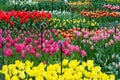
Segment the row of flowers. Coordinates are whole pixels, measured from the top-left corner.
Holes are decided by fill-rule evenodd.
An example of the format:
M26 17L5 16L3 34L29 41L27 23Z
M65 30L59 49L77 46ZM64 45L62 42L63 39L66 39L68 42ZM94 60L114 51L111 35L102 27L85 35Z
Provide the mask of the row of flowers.
M86 52L83 50L78 47L80 46L70 44L67 40L67 38L64 42L60 43L62 42L61 41L57 39L57 41L55 41L55 39L53 38L59 36L57 35L59 34L54 32L56 32L55 28L54 30L53 28L52 32L49 30L45 30L43 33L42 31L42 35L41 37L41 33L38 32L37 30L35 33L35 29L30 29L30 31L28 30L27 32L23 30L23 29L18 32L19 31L15 29L17 28L14 28L15 32L13 32L10 30L6 31L5 29L3 32L3 33L5 37L2 38L5 44L4 54L5 56L9 56L10 57L15 55L15 52L20 53L20 57L23 58L25 58L25 55L35 55L37 59L38 57L39 59L40 55L43 55L39 52L50 54L48 55L54 55L52 54L56 53L60 51L60 44L63 44L62 45L62 51L64 55L69 56L71 55L71 52L76 52L80 53L83 57L86 56ZM12 36L15 34L20 34L17 36ZM0 48L2 48L2 42L0 45ZM53 35L52 33L55 33L54 37L51 35ZM28 36L30 37L27 37Z
M104 0L107 2L118 3L120 3L119 0Z
M67 3L71 6L77 6L86 5L90 5L91 4L89 0L87 2L87 0L83 2L79 1L75 2L69 2Z
M103 4L102 7L105 8L112 10L120 10L120 6L118 5L105 4Z
M96 50L96 48L102 45L104 48L104 46L107 47L114 45L115 43L119 43L120 39L119 34L120 36L120 29L118 28L111 28L107 30L106 28L103 28L99 30L98 29L94 30L84 29L79 28L69 29L68 31L62 30L58 30L54 29L50 30L44 30L42 33L42 35L39 31L35 31L35 29L31 29L27 31L24 31L24 29L22 29L18 32L19 31L15 28L14 27L14 32L10 30L6 31L5 29L3 32L4 35L3 40L5 44L4 54L7 56L12 56L14 51L21 54L21 58L24 58L26 54L34 55L38 58L40 57L40 53L38 52L42 51L42 53L48 53L49 55L53 55L54 53L59 52L60 48L61 39L65 41L62 42L62 51L66 56L70 56L72 51L75 52L80 52L80 53L83 57L86 56L86 51L82 50L83 48L88 50L88 49L92 50ZM2 48L2 42L0 45L0 48ZM77 43L77 45L73 44L70 43ZM83 44L90 45L85 47L85 45ZM14 35L14 34L20 34L15 36ZM118 45L120 44L115 44ZM1 43L1 39L0 41ZM13 48L13 52L12 50Z
M58 29L63 29L63 28L67 30L73 27L74 25L75 27L84 27L84 28L92 27L91 29L94 29L94 26L96 28L96 27L99 28L99 25L101 25L105 23L104 21L107 21L108 17L112 17L113 16L113 19L115 17L115 18L118 18L119 17L119 13L118 12L112 12L112 13L106 11L96 11L96 12L82 11L82 12L80 12L81 15L76 15L75 13L74 15L69 12L65 12L64 10L63 12L53 11L53 12L48 12L48 11L33 11L33 12L30 12L30 11L14 11L14 10L9 12L0 11L1 14L0 14L0 22L2 23L0 24L1 28L7 28L11 26L14 26L18 28L21 28L21 26L27 27L26 28L29 28L29 27L35 27L36 28L37 26L39 26L40 23L44 22L45 24L48 24L49 28L53 28L53 27ZM96 18L101 18L101 17L105 17L105 19L100 20L101 22L98 22L99 20L96 20ZM84 15L85 17L95 18L91 20L91 19L86 19L83 17ZM68 19L63 18L65 17L66 14L70 16L66 16ZM53 14L53 16L57 16L57 18L55 18L53 17L53 18L51 18ZM109 18L109 21L113 20L111 18ZM78 17L80 17L79 19ZM80 16L83 15L83 16ZM59 18L59 17L61 17ZM72 15L73 15L73 16ZM74 17L73 17L74 16ZM103 22L103 23L102 23ZM6 27L5 27L6 26Z
M95 20L91 20L91 21L84 18L78 19L62 19L56 18L52 18L50 19L49 20L49 27L54 28L52 27L59 29L64 29L68 30L68 29L73 27L73 26L77 27L81 27L80 26L85 28L86 27L90 27L88 26L95 27L99 26L99 22L98 24Z
M80 14L86 17L96 18L107 17L119 17L120 16L119 12L110 12L106 11L102 10L104 11L94 11L96 12L84 11L80 12Z
M39 23L44 20L50 19L52 15L50 15L52 14L46 11L32 11L34 12L26 11L13 11L15 10L7 12L3 11L0 11L0 23L1 21L3 25L4 21L7 25L9 22L11 26L15 26L13 25L16 24L20 23L21 24L28 23L28 21L31 21L31 23L34 22L39 22Z
M119 28L114 28L114 27L109 29L105 28L103 28L99 30L98 29L94 30L89 30L87 27L86 29L76 28L70 29L66 31L62 30L57 30L56 32L58 33L65 38L70 38L71 40L75 40L75 39L79 41L80 42L82 40L83 43L86 43L89 42L87 43L92 45L94 44L95 47L95 44L101 42L99 41L104 40L104 43L106 39L107 43L105 43L105 46L108 47L108 43L110 45L115 43L118 42L119 42L120 38L119 39L120 32L120 28L119 30L120 26L119 27ZM81 40L79 40L80 38ZM110 39L110 43L109 41Z
M72 60L70 61L66 59L65 58L62 62L62 66L60 63L51 64L47 65L44 63L40 63L39 65L35 66L34 67L34 62L32 62L27 60L26 62L21 62L23 61L17 60L16 59L15 64L4 65L2 66L2 70L0 70L0 74L4 74L5 78L5 80L17 80L21 79L28 80L89 80L87 79L92 80L99 80L97 79L104 80L115 80L115 76L113 74L109 75L108 75L101 71L101 67L99 66L94 66L94 60L87 60L87 62L81 62L76 60ZM62 74L61 71L61 65L62 67Z

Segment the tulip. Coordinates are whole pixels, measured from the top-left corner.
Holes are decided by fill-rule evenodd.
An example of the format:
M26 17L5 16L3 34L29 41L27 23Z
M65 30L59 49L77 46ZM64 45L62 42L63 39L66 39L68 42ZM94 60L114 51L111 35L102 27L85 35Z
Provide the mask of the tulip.
M40 45L38 45L38 49L41 49L43 47Z
M6 45L6 48L10 48L11 46L10 42L9 44L8 42Z
M25 58L25 51L23 50L22 49L20 58L23 59Z
M80 52L83 58L84 56L85 58L86 54L85 50L81 50Z
M40 57L40 53L36 53L36 58L39 58Z
M56 52L59 51L59 47L57 46L55 47L54 47Z
M10 43L13 47L15 45L16 41L14 40L10 40Z
M30 53L30 49L29 46L25 46L27 47L25 49L26 53Z
M77 46L75 46L74 49L75 52L79 52L80 50L81 49Z
M5 56L11 57L13 54L12 53L12 49L8 48L7 48L3 51Z
M49 53L50 49L48 48L43 48L43 49L42 53L43 52Z
M10 22L10 26L14 26L14 22Z
M95 47L91 46L90 49L93 50L94 48Z
M30 54L34 55L36 51L33 49L30 51Z
M108 43L105 43L105 47L108 47Z
M84 39L83 38L82 43L86 43L86 40Z
M70 54L70 50L66 49L65 50L64 52L65 56L70 56L71 52Z
M56 51L55 50L52 46L49 50L51 54L52 53Z
M113 46L114 42L111 38L110 43L111 46L112 44Z

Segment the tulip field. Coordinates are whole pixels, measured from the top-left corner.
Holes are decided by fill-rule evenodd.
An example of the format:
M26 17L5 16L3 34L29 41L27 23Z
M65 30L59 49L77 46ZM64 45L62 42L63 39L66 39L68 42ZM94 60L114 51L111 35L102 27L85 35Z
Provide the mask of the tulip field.
M120 80L120 0L0 0L0 80Z

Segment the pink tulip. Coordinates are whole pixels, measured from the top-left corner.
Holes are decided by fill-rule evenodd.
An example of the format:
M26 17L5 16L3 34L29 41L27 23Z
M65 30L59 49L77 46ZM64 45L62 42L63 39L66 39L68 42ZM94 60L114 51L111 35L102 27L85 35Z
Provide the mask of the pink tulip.
M88 38L89 37L87 33L86 35L85 33L84 38Z
M38 49L41 49L43 47L40 45L38 45Z
M64 53L66 57L67 56L70 56L71 52L70 54L70 50L66 49Z
M52 47L49 49L50 53L54 53L55 51L56 50Z
M82 43L86 43L86 40L84 39L83 38Z
M12 50L9 48L7 48L3 51L5 56L7 56L11 57L13 54L12 55Z
M36 36L34 34L30 34L30 37L33 38Z
M42 52L43 54L46 50L44 47L42 50Z
M50 51L49 48L44 48L42 52L50 53L48 52Z
M114 42L111 38L110 43L112 46L114 43Z
M56 33L56 29L52 29L53 34L55 31Z
M8 42L6 45L6 48L10 48L11 46L10 42L9 44Z
M30 53L30 49L27 45L25 49L26 53Z
M40 57L40 53L36 53L36 58L39 58Z
M59 52L59 47L57 45L55 48L56 53L58 50Z
M25 40L27 44L28 44L32 42L32 38L27 38L23 39Z
M52 37L49 41L50 44L53 43L54 39Z
M114 40L117 41L119 41L120 37L119 39L119 36L114 36Z
M81 50L80 52L83 58L84 56L85 58L86 54L85 50Z
M48 40L45 40L46 45L48 42Z
M34 55L36 51L33 49L32 49L30 53L30 54Z
M81 32L77 32L77 37L81 37L82 35L82 33Z
M32 47L32 49L36 51L37 50L36 47Z
M79 52L80 50L81 49L77 46L75 46L74 49L75 52Z
M68 41L65 41L64 40L63 45L68 46L69 44L69 42Z
M42 43L46 41L44 40L46 39L42 38ZM41 41L40 40L40 42L41 42Z
M44 45L47 47L45 48L50 48L51 45L49 44Z
M21 50L21 47L17 46L16 48L15 46L16 52L21 52L22 48Z
M18 42L22 39L18 36L17 38L16 38L17 43Z
M6 43L7 42L12 39L10 35L10 33L5 39Z
M74 50L74 46L69 46L71 47L67 47L72 51Z
M16 52L21 52L24 48L25 50L25 45L23 44L16 44L15 46Z
M14 46L16 42L14 41L16 40L10 40L11 45Z
M23 59L25 58L25 51L23 50L22 49L20 58Z

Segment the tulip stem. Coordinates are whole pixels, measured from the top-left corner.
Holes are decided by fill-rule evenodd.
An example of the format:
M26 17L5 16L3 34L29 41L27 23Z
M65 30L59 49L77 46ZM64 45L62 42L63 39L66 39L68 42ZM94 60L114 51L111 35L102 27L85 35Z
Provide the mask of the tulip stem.
M41 51L43 47L42 42L42 38L43 34L42 33L43 29L43 25L41 25ZM42 54L42 51L41 52Z

